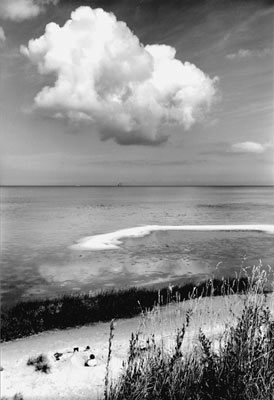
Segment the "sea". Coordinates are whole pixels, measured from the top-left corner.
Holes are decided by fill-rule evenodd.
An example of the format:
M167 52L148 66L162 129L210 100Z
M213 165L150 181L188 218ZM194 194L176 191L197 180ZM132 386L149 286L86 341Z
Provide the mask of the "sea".
M267 268L274 267L274 235L266 231L232 229L228 230L192 231L165 229L136 237L130 235L121 239L119 246L103 249L85 248L75 246L86 238L96 235L115 234L118 230L137 228L153 225L161 226L218 225L255 225L274 224L274 187L82 187L1 187L1 304L8 307L19 301L59 296L64 294L95 293L106 290L133 287L160 287L181 284L191 281L197 282L210 278L235 277L250 272L253 267L261 264Z

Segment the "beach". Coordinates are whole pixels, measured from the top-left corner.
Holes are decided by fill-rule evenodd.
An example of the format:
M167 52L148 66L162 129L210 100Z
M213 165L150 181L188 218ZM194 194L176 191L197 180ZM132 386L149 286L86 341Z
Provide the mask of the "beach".
M17 393L22 393L24 400L44 400L61 399L66 400L87 399L94 400L103 398L104 382L108 352L110 323L106 322L80 327L43 333L1 344L1 364L3 368L1 372L1 397L6 398L11 398ZM140 338L140 343L145 343L146 338L154 334L158 343L162 343L167 350L174 347L177 330L182 327L188 310L192 310L191 320L184 339L182 349L183 355L198 345L199 327L213 342L221 336L227 323L232 327L241 313L245 300L244 296L232 295L233 296L215 297L186 301L179 303L174 303L162 308L156 307L149 313L128 319L116 320L114 327L114 338L112 342L112 350L110 366L111 378L116 380L122 370L122 365L127 359L129 348L129 342L132 333L139 332ZM42 353L47 356L51 370L48 374L37 371L31 366L27 366L28 359ZM85 367L84 363L90 352L95 354L98 364L94 367ZM274 298L271 294L266 301L273 315L274 311ZM73 353L73 348L77 346L85 347L90 345L90 351L82 351ZM54 357L55 352L65 353L57 362Z

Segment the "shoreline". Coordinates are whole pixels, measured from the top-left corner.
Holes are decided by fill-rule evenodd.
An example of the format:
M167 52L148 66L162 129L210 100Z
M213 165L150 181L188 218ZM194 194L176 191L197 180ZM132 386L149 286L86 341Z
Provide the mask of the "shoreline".
M149 311L157 304L165 306L174 300L180 302L192 298L215 296L246 292L249 285L249 277L241 277L237 279L233 278L229 278L225 280L217 279L208 279L197 284L193 283L188 283L182 286L170 286L158 290L153 288L132 288L121 290L113 290L100 293L94 296L88 294L64 296L51 299L33 300L19 303L9 309L1 310L1 342L6 342L11 340L29 336L42 332L57 329L64 329L99 322L104 322L119 318L131 318L148 310Z

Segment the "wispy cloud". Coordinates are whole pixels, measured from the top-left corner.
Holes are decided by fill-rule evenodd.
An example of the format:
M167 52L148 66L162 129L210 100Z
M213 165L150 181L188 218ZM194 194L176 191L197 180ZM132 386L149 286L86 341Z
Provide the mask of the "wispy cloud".
M235 118L246 118L250 115L254 114L254 115L258 114L262 115L262 113L265 115L273 115L273 100L271 96L271 99L261 100L255 101L245 104L240 104L237 108L228 110L224 110L220 111L220 115L223 117L229 117L231 116Z
M242 142L233 144L231 147L231 151L235 153L250 153L261 154L265 152L267 150L273 147L273 145L272 144L268 142L263 144L257 142L247 141L246 142Z
M254 57L262 58L273 54L273 50L269 48L265 48L261 50L240 49L237 52L228 54L227 53L226 58L230 60L239 59L244 59Z
M37 16L44 11L47 5L52 4L56 5L59 0L2 0L0 2L0 18L7 19L18 22L36 17Z
M229 28L225 31L222 38L217 41L218 42L214 44L215 47L222 48L226 48L228 45L233 39L233 38L237 38L245 31L252 33L252 24L256 23L259 19L266 18L274 14L274 8L272 7L266 7L268 8L260 9L254 13L248 18L243 19L241 22L232 23Z

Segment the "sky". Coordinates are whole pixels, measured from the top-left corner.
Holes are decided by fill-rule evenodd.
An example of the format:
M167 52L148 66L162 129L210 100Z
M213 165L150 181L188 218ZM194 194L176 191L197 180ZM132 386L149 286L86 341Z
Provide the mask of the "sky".
M5 185L115 185L119 183L134 185L274 185L274 107L273 74L274 3L270 1L234 0L172 0L168 1L158 0L0 0L0 184Z

